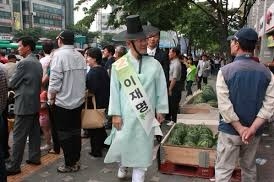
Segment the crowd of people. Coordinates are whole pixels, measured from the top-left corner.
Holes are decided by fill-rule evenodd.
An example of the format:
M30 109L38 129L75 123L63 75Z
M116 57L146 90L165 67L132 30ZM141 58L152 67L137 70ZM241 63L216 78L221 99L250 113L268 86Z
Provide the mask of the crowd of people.
M162 136L160 125L164 120L170 121L166 124L170 126L176 123L182 91L186 91L186 96L192 95L193 84L197 83L197 89L202 89L202 84L207 84L209 75L218 73L216 87L219 109L221 115L217 150L216 171L216 182L229 181L239 155L246 157L240 160L240 165L243 169L243 181L254 181L256 175L254 159L263 123L273 114L274 96L273 76L265 66L253 60L252 53L258 38L252 29L241 30L231 38L231 53L236 56L233 63L226 65L224 59L217 56L211 59L204 53L198 61L189 56L181 54L178 48L170 48L168 53L159 48L160 31L154 26L142 26L138 15L131 15L126 18L126 30L116 35L113 40L125 42L127 47L120 45L116 46L108 45L101 49L88 47L82 53L74 48L74 33L68 30L62 31L56 38L58 49L51 40L43 43L43 52L34 55L35 43L31 37L21 37L18 41L18 54L23 57L19 62L14 54L8 55L6 59L1 52L0 81L0 167L2 180L7 175L15 175L21 172L20 166L23 159L25 146L28 140L29 154L26 163L32 165L41 165L41 151L47 151L52 154L60 154L61 148L64 155L64 164L58 167L57 171L61 173L76 172L80 169L81 147L81 113L86 97L89 108L93 108L91 96L86 96L87 90L96 100L97 109L103 108L107 110L111 132L107 136L106 127L85 129L84 133L90 140L91 150L89 154L93 157L103 157L102 148L108 148L104 163L118 162L119 166L117 176L122 179L127 175L128 167L133 167L132 182L144 182L146 169L152 164L152 152L154 141L154 136ZM8 117L14 117L13 140L10 154L8 142ZM8 94L13 97L12 108L8 103ZM41 130L45 140L45 145L41 146ZM257 75L258 79L254 79L253 73ZM242 71L248 67L249 71ZM248 98L255 98L251 102ZM266 65L271 67L273 63Z

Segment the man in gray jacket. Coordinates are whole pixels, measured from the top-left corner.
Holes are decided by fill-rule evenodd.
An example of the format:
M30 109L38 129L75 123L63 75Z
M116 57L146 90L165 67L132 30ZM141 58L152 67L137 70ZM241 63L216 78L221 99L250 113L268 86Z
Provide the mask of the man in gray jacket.
M17 174L21 172L20 167L23 157L26 140L29 135L29 158L26 162L30 164L38 165L41 164L40 159L41 155L40 150L40 130L39 121L40 99L40 94L42 75L42 67L40 63L32 52L35 50L35 44L34 40L30 37L23 37L18 40L18 52L23 58L17 65L15 72L11 78L10 77L9 87L15 91L15 107L14 105L15 120L13 132L13 142L11 160L9 164L7 164L7 175L13 175Z
M208 59L207 55L202 55L202 60L199 60L197 67L198 85L197 83L198 89L201 89L201 85L202 79L205 86L208 82L208 80L207 79L210 73L211 68L210 63L208 60Z
M81 148L81 113L82 105L84 102L86 83L85 84L86 68L86 63L84 57L78 51L74 49L74 33L70 31L66 30L60 33L57 38L59 49L56 50L53 55L50 67L50 76L48 92L48 100L49 105L55 104L53 113L54 117L59 141L64 154L65 164L57 168L57 171L61 173L72 172L77 172L80 168L79 164Z

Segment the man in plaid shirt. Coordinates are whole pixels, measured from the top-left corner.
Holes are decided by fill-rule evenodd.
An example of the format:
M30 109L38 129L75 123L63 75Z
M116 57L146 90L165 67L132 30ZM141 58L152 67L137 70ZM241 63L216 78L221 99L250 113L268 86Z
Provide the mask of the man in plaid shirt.
M6 182L7 181L5 169L4 155L3 146L4 141L1 140L5 137L2 136L4 132L3 129L4 131L3 125L4 127L4 121L2 117L2 113L4 110L6 106L7 102L8 91L7 84L7 78L4 70L5 69L0 66L0 181Z

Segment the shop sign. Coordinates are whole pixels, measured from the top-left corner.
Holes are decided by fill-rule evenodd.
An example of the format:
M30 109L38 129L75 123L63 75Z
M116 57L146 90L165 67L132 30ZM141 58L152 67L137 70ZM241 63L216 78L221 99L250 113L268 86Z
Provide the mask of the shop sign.
M266 32L270 32L270 31L274 30L274 3L272 3L272 4L267 10L266 15L266 19L265 17L266 23L265 28Z
M269 35L267 38L267 47L274 47L274 35Z
M0 35L0 40L12 40L13 38L13 36L11 35Z

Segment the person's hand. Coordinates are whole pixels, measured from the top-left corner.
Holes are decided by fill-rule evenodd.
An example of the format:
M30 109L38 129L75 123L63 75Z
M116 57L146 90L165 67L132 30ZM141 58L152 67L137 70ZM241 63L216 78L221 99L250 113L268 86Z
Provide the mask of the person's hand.
M120 130L122 126L123 122L122 124L122 120L121 116L113 116L112 119L112 123L114 127L118 130Z
M157 113L156 116L158 118L156 118L160 124L164 121L164 115L160 113Z
M171 96L172 96L172 90L169 89L168 91L168 95Z
M55 99L48 99L47 103L49 106L53 106L55 102Z
M257 130L252 127L249 128L243 132L242 137L241 135L242 139L242 140L245 144L249 144L251 140L252 140L255 135L256 131Z
M235 122L231 122L231 124L238 133L240 136L241 138L243 134L243 133L249 128L244 126L238 121L233 121Z
M237 130L237 131L241 137L242 137L244 133L248 130L248 127L242 126Z

